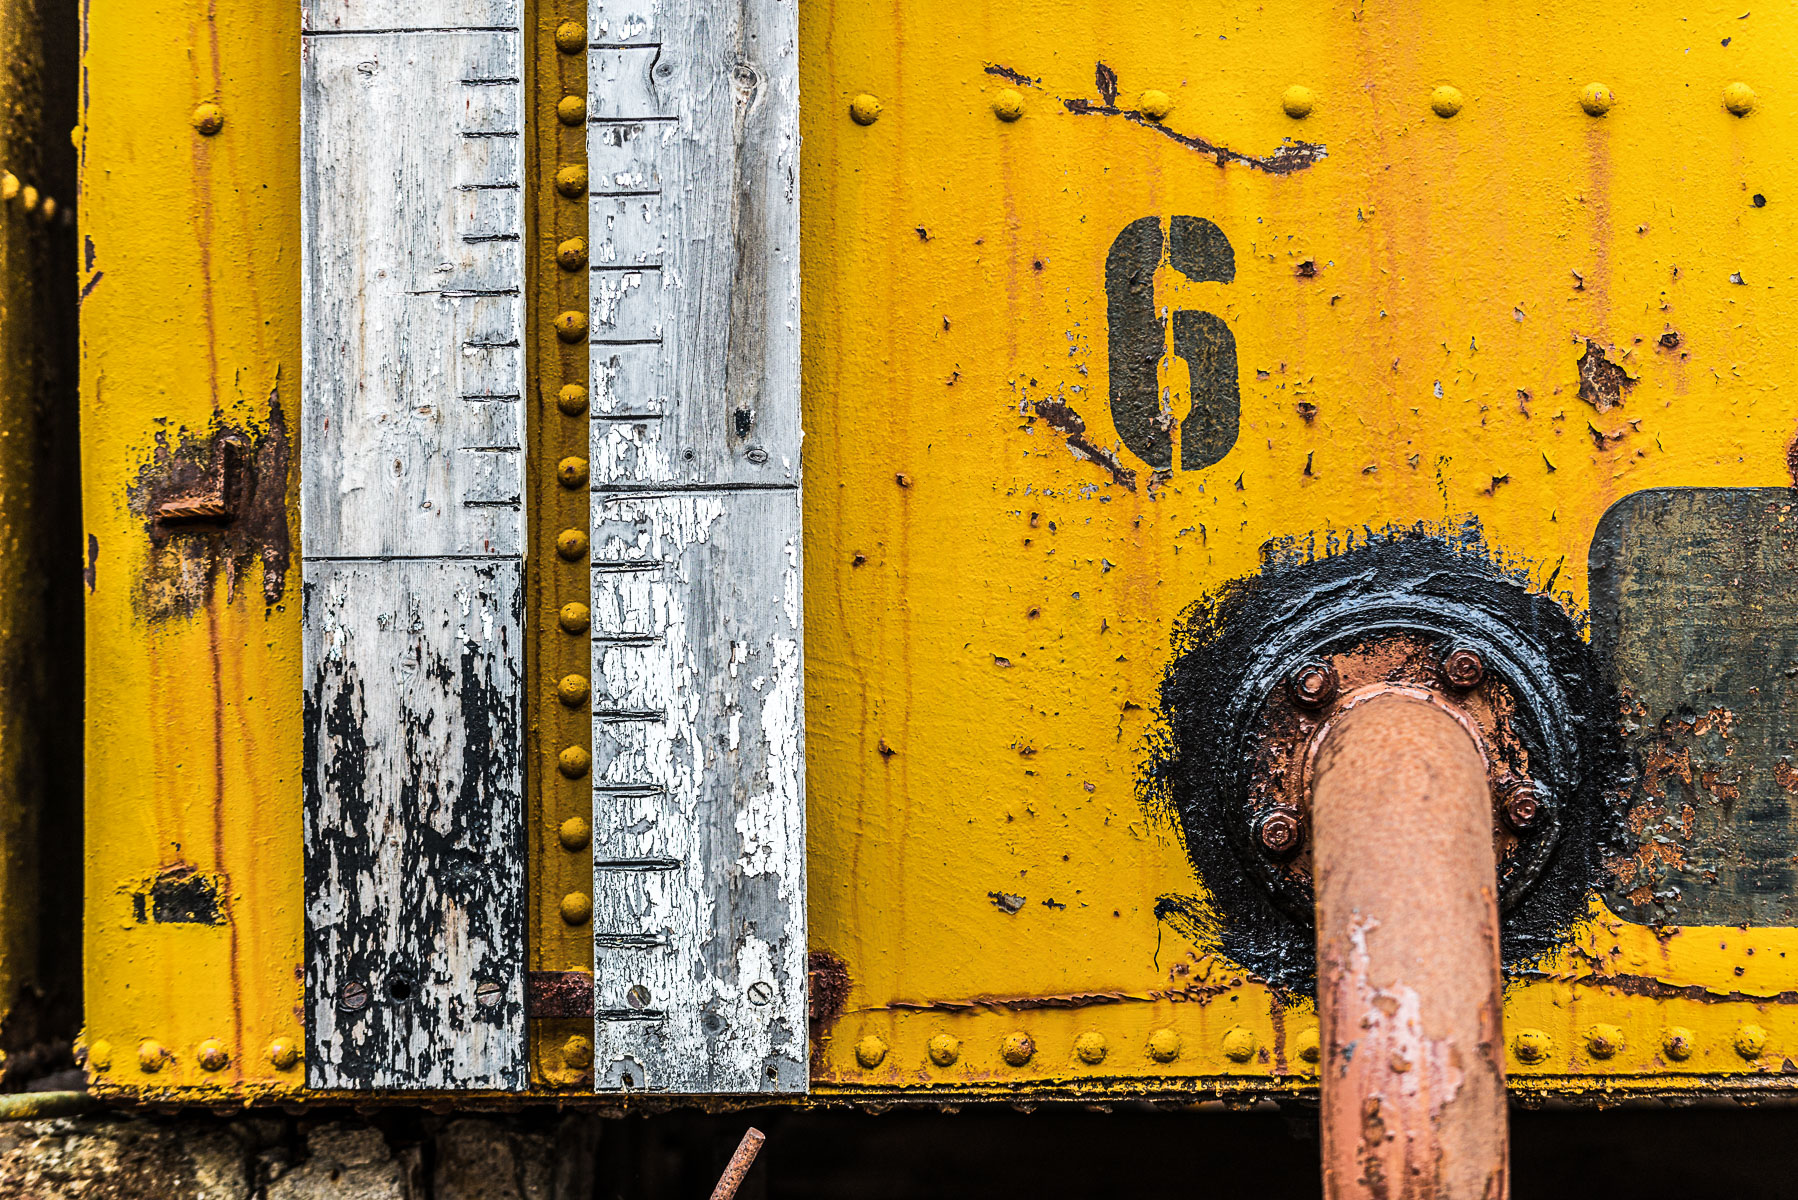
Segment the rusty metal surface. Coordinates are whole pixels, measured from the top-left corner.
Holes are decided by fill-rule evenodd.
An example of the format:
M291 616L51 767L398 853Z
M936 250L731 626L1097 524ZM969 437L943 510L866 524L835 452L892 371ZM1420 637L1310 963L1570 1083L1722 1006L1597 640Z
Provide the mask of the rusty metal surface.
M1497 903L1488 764L1469 724L1431 697L1394 691L1376 695L1344 712L1324 736L1315 760L1314 797L1324 1182L1330 1200L1408 1198L1415 1200L1502 1200L1506 1193L1507 1124Z

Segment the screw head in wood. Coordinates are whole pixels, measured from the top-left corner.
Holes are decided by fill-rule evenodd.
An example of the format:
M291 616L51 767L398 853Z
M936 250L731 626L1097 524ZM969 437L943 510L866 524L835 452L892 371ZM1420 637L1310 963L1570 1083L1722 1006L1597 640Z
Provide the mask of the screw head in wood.
M289 1070L297 1064L300 1058L300 1053L297 1043L292 1040L278 1037L270 1042L267 1051L268 1061L278 1070Z
M587 35L584 25L575 21L564 21L557 26L554 33L555 44L558 50L565 54L577 54L586 47Z
M478 1006L485 1008L496 1007L504 997L504 986L497 981L485 980L478 983L475 990L475 999Z
M588 536L585 531L578 529L565 529L558 534L556 541L557 555L566 561L578 561L587 555L589 545Z
M1009 1066L1018 1067L1026 1065L1034 1055L1036 1045L1027 1032L1017 1031L1007 1036L1003 1041L1001 1047L1001 1057Z
M871 94L863 93L852 98L849 109L852 120L858 125L869 126L877 121L883 109L878 99Z
M557 118L564 126L580 126L587 118L587 105L584 97L577 95L569 95L564 97L557 103Z
M1022 93L1015 89L1007 88L995 93L992 104L994 113L1000 120L1008 123L1017 121L1025 112L1025 99Z
M573 237L558 243L556 254L558 266L569 272L578 271L588 264L588 247L586 239L581 237Z
M1179 1057L1181 1049L1181 1039L1173 1029L1162 1028L1153 1031L1149 1036L1147 1046L1149 1056L1154 1062L1167 1063L1174 1061Z
M369 993L365 984L353 981L344 984L340 989L338 999L338 1006L348 1011L358 1011L365 1007L369 1000Z
M572 852L584 849L591 843L591 826L587 819L580 817L571 817L561 823L558 832L559 843L564 849Z
M565 895L560 902L560 914L565 923L574 926L586 924L591 919L592 905L591 895L581 892L572 892Z
M765 1006L772 1001L774 993L772 986L764 981L756 981L749 986L747 993L750 1002L757 1007Z
M220 107L216 103L207 102L196 106L190 117L191 126L203 136L213 136L222 130L224 123L224 116Z
M586 413L589 403L588 389L580 384L567 384L560 389L557 396L557 408L564 414L571 417L577 417Z
M577 456L568 456L559 461L557 468L557 478L560 485L571 490L584 487L588 481L589 465L587 459Z
M1153 121L1159 122L1171 114L1174 104L1172 98L1165 92L1154 89L1143 91L1139 99L1138 108L1142 115Z
M888 1052L888 1045L885 1040L877 1035L869 1034L858 1040L855 1049L855 1056L859 1065L865 1069L873 1069L883 1062Z
M927 1049L929 1060L939 1067L947 1067L952 1065L959 1059L960 1049L960 1041L949 1034L941 1033L929 1039Z
M1095 1031L1086 1031L1076 1037L1074 1044L1074 1053L1080 1061L1089 1065L1096 1065L1104 1061L1108 1048L1104 1035Z
M584 196L588 187L588 173L586 167L578 164L563 167L557 171L555 178L555 188L565 198L576 199Z
M557 696L561 703L570 708L576 708L585 704L589 696L589 682L586 676L576 673L571 673L562 677L557 684Z
M554 324L558 338L565 343L579 343L587 338L589 326L589 319L587 313L577 310L565 310L555 317Z

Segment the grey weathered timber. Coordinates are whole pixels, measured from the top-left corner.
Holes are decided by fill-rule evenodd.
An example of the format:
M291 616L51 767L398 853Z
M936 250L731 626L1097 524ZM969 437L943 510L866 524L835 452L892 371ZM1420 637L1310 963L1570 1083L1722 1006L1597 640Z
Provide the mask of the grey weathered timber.
M305 0L302 42L302 537L306 695L305 800L308 1083L316 1088L523 1088L528 1083L523 1004L525 909L522 762L523 227L521 10L517 0L431 0L397 7L364 0Z
M591 0L589 34L593 545L595 1087L684 1093L801 1092L808 1087L800 513L796 5L790 0Z
M596 1084L599 1088L690 1092L803 1092L808 1084L803 768L803 655L798 491L777 489L597 494L593 521L594 865Z

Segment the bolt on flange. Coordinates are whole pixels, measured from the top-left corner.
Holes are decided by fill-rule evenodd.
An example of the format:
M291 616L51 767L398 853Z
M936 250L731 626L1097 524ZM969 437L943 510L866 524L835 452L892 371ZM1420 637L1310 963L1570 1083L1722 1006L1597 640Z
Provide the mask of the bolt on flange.
M1288 684L1289 691L1294 701L1302 707L1313 709L1319 708L1334 699L1338 690L1338 682L1335 670L1326 662L1316 661L1304 664L1293 673Z
M1278 859L1290 858L1301 848L1304 838L1304 829L1301 814L1291 809L1282 807L1272 809L1262 814L1255 823L1255 836L1257 844L1269 855Z
M1530 835L1544 824L1551 801L1546 791L1535 780L1523 779L1505 785L1501 796L1500 811L1505 824L1518 835Z
M1445 680L1450 686L1458 690L1469 690L1479 685L1484 680L1485 666L1483 658L1477 651L1464 647L1457 647L1445 656L1442 662L1442 669Z

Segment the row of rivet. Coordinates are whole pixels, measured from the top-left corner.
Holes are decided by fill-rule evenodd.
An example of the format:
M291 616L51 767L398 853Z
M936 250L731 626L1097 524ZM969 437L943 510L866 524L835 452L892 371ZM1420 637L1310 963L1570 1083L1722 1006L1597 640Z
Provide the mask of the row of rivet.
M1592 1059L1609 1060L1625 1050L1627 1042L1623 1030L1615 1025L1600 1023L1590 1027L1585 1033L1584 1050ZM1553 1038L1541 1029L1523 1029L1512 1037L1512 1050L1519 1062L1530 1065L1540 1064L1548 1060L1555 1050ZM1739 1057L1750 1061L1760 1058L1767 1050L1768 1032L1758 1024L1748 1023L1738 1026L1731 1046ZM1696 1037L1691 1029L1671 1025L1662 1031L1660 1050L1670 1060L1682 1062L1690 1058L1696 1049Z
M1234 1063L1246 1063L1257 1057L1261 1047L1257 1036L1247 1028L1238 1026L1227 1031L1219 1041L1224 1056ZM1183 1048L1179 1033L1163 1027L1152 1032L1144 1043L1144 1054L1156 1063L1171 1063L1180 1057ZM1010 1066L1023 1067L1034 1059L1038 1050L1034 1038L1027 1032L1015 1031L1000 1041L1000 1057ZM1072 1056L1086 1065L1099 1065L1107 1059L1111 1048L1105 1035L1094 1030L1079 1034L1072 1043ZM928 1060L938 1067L949 1067L960 1061L962 1041L946 1032L931 1036L925 1047ZM883 1064L890 1050L887 1040L876 1034L867 1034L854 1047L855 1058L863 1069L873 1069ZM1314 1066L1319 1058L1319 1039L1316 1029L1303 1029L1294 1036L1290 1049L1295 1060Z
M195 1062L205 1071L216 1072L224 1069L231 1061L230 1052L221 1040L208 1037L195 1047ZM138 1043L136 1059L139 1069L146 1073L158 1073L175 1058L168 1049L153 1039L144 1039ZM288 1070L299 1064L301 1053L298 1042L285 1038L276 1038L269 1043L266 1052L267 1061L278 1070ZM100 1039L88 1047L86 1056L88 1065L96 1071L107 1071L112 1065L114 1050L109 1042Z
M1317 94L1304 85L1292 85L1282 93L1280 104L1285 115L1295 120L1302 120L1312 115L1317 105ZM1578 104L1587 115L1602 117L1614 106L1615 98L1610 88L1600 83L1590 83L1578 92ZM1452 85L1443 85L1433 89L1428 98L1429 109L1438 117L1446 119L1456 116L1466 104L1463 93ZM1163 120L1173 111L1173 98L1159 90L1151 89L1142 92L1132 113L1156 122ZM993 94L992 109L1001 121L1016 122L1026 113L1026 98L1019 89L1005 88ZM1727 112L1744 117L1756 107L1757 95L1746 83L1734 82L1723 88L1721 102ZM864 93L853 97L849 107L851 119L862 126L873 125L883 110L878 97Z

